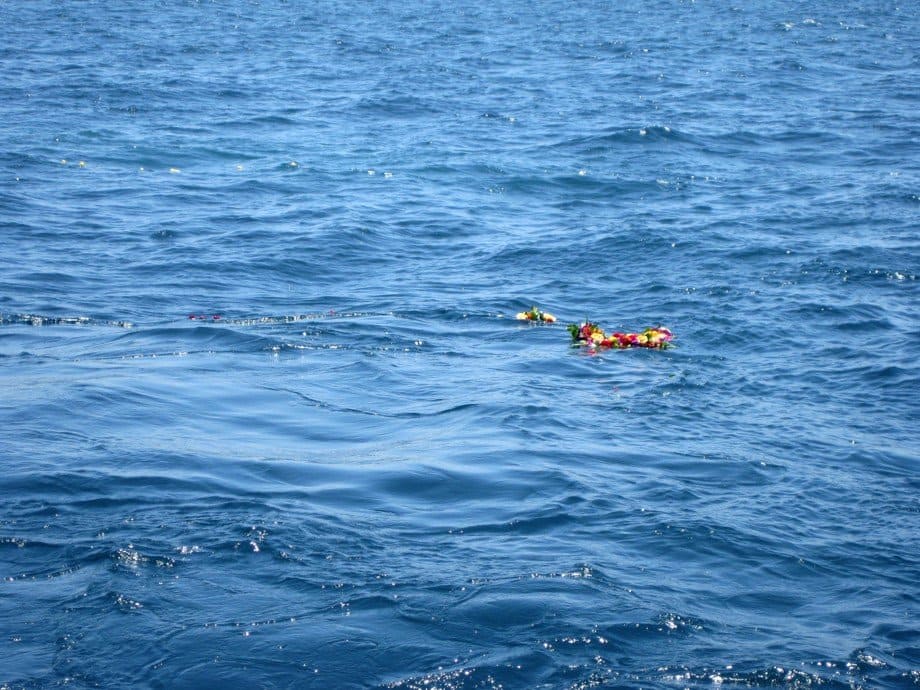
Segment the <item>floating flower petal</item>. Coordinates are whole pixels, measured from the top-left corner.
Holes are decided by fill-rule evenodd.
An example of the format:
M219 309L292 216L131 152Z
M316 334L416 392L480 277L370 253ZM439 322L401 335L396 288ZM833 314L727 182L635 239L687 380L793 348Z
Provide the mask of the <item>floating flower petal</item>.
M534 306L530 311L522 312L518 313L515 317L519 320L525 320L552 323L556 321L556 317L549 313L540 310Z

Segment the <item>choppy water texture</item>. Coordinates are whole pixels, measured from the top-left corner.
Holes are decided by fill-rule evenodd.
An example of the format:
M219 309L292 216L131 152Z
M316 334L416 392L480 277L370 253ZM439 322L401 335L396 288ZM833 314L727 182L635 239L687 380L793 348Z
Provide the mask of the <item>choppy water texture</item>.
M508 689L776 687L897 688L920 686L920 484L918 480L920 119L917 4L894 3L546 2L55 2L0 2L0 688L42 687ZM587 317L611 331L665 323L677 334L673 350L590 353L570 346L564 324ZM560 316L557 325L522 324L510 317L535 304Z

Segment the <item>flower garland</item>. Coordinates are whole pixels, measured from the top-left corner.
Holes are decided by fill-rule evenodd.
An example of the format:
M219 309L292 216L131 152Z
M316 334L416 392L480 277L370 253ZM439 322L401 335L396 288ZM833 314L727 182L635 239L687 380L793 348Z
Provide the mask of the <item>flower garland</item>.
M570 324L567 328L575 344L594 348L598 347L618 349L624 349L637 347L659 349L664 349L670 346L673 336L670 330L660 326L646 329L640 333L629 333L615 332L611 334L605 333L597 324L590 322L584 322L578 325Z
M516 319L523 320L543 322L552 323L556 321L556 317L550 313L539 310L535 306L529 311L521 312L516 315Z

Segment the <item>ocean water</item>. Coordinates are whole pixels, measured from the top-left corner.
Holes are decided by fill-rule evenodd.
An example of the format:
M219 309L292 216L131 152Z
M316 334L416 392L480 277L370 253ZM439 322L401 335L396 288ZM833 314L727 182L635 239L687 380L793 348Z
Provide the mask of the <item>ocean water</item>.
M688 2L285 2L281 0L69 2L0 2L0 687L458 689L920 687L920 88L920 11L914 2ZM615 331L665 323L677 336L671 350L592 351L572 346L564 325L585 319ZM558 315L556 324L521 323L513 315L534 305Z

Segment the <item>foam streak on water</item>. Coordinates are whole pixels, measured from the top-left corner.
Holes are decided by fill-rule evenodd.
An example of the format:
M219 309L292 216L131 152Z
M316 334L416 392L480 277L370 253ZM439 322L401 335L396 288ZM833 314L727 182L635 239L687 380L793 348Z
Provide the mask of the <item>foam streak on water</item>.
M491 688L900 688L920 686L920 442L918 438L920 218L919 14L909 3L845 2L818 8L786 0L733 7L711 2L358 4L261 2L60 2L0 3L0 561L0 688L89 687ZM610 331L665 324L677 335L674 349L590 352L570 347L565 325L586 317ZM512 315L536 305L561 317L557 324L518 323Z

